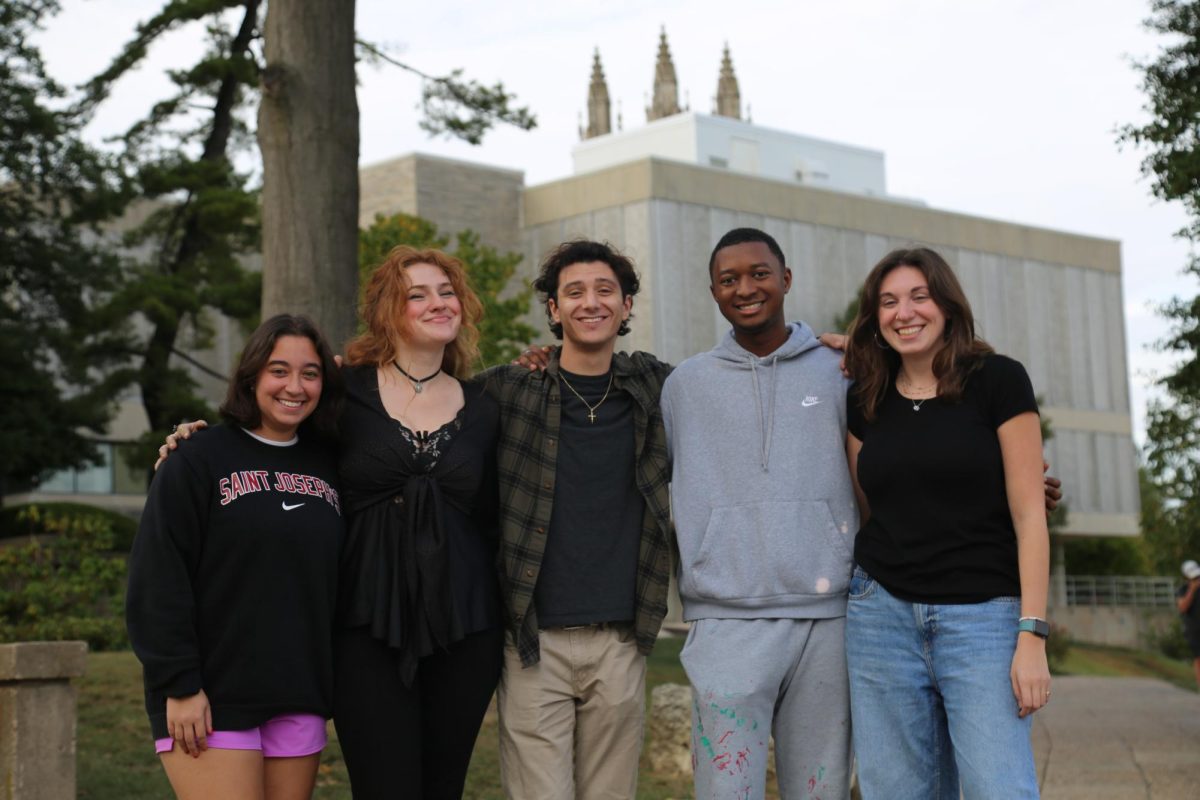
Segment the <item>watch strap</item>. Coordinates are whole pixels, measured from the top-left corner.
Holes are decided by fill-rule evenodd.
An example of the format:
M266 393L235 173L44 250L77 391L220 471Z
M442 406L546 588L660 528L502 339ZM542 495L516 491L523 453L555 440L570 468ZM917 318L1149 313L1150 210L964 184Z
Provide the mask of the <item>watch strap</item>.
M1020 619L1018 623L1018 632L1028 632L1044 639L1048 638L1050 631L1048 623L1044 620L1030 617Z

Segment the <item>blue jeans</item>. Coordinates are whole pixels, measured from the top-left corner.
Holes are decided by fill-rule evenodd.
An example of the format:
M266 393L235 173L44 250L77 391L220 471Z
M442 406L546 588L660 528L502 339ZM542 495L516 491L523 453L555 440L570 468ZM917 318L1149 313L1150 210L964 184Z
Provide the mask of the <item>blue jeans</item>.
M1020 719L1009 675L1016 644L1020 598L1003 597L979 603L934 605L901 601L890 594L859 567L851 578L846 639L850 680L853 741L858 763L858 776L864 800L959 800L960 783L965 800L1037 798L1039 794L1030 738L1032 716Z

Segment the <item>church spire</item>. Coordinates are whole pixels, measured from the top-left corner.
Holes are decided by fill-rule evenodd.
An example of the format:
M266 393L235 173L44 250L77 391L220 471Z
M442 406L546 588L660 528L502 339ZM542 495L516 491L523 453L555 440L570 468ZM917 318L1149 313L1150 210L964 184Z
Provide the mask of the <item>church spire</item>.
M715 114L736 119L741 119L741 107L739 87L732 65L728 44L726 43L724 49L717 89Z
M647 122L680 113L681 110L678 103L678 84L666 37L665 26L660 33L660 39L656 63L652 105L646 108Z
M607 134L611 132L611 109L609 95L597 47L595 51L588 96L588 125L586 130L580 129L581 139L588 139Z

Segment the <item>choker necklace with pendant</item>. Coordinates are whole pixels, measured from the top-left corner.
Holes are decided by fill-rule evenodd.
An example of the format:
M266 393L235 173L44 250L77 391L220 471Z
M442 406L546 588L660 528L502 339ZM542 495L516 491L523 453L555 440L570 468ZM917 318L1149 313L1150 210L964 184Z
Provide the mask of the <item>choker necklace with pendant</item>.
M396 369L406 378L410 381L415 393L420 394L423 390L423 384L433 379L442 372L441 366L433 373L428 376L421 378L415 377L403 369L397 362L392 362Z

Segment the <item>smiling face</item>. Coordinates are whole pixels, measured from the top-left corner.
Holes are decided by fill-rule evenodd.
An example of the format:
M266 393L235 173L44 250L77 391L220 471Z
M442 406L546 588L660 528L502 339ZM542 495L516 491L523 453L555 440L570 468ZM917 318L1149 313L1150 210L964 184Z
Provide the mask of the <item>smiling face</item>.
M752 241L729 246L717 251L713 260L710 291L722 314L733 326L736 334L758 334L786 326L783 310L784 299L791 286L791 270L783 267L765 242Z
M278 337L266 364L255 381L254 395L261 415L260 425L252 431L265 438L277 441L288 441L294 436L298 427L316 408L320 400L323 384L320 358L312 341L305 336L286 335Z
M423 262L412 264L404 269L409 284L404 309L404 326L405 336L412 344L445 345L455 341L462 323L462 307L454 288L444 270L437 266Z
M931 295L926 277L921 270L910 266L898 266L886 274L880 285L880 297L877 320L881 336L901 357L930 357L945 344L943 336L946 326L946 317Z
M562 325L564 348L595 350L613 347L623 320L629 319L633 297L624 296L614 270L605 262L595 261L572 264L560 270L556 295L546 301L553 321Z

